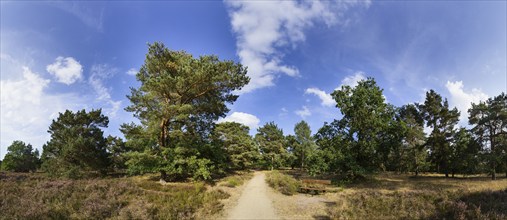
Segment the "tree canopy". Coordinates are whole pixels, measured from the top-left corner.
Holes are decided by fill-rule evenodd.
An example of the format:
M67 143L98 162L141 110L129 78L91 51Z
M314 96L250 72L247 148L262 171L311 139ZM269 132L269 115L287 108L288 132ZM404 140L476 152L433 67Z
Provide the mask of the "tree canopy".
M286 140L282 130L273 122L269 122L263 126L258 128L255 136L255 140L259 147L264 162L266 166L270 168L271 170L275 168L281 167L284 163L286 159L287 155L286 146Z
M458 127L460 113L457 108L451 108L446 98L432 90L426 92L424 103L410 103L400 106L395 106L387 102L382 89L373 78L361 79L355 86L343 85L330 94L341 114L331 122L326 122L313 136L309 124L304 120L295 124L294 133L286 136L275 122L269 122L258 128L254 138L250 134L250 128L237 122L218 122L220 118L225 116L238 97L238 92L248 83L247 68L234 61L222 60L213 55L195 57L187 52L170 50L164 44L156 42L149 45L144 62L136 76L140 86L130 89L130 105L124 109L132 113L140 121L122 124L119 129L124 135L125 141L119 137L104 137L102 129L108 127L109 119L98 110L72 112L67 110L52 121L48 131L52 138L44 145L41 158L43 170L57 176L79 177L83 174L112 171L125 171L130 175L159 172L161 179L171 181L187 179L206 180L224 175L228 172L253 168L268 168L297 167L311 175L331 174L353 179L377 172L392 171L399 173L413 172L417 176L424 171L442 173L446 176L458 174L465 175L488 172L495 180L497 172L507 172L507 97L504 93L472 105L468 111L471 128ZM38 151L20 141L14 141L1 165L2 169L22 172L33 171L39 166Z
M492 180L496 178L496 171L498 164L502 163L502 158L506 158L507 148L504 141L507 136L507 95L503 93L495 97L490 98L484 102L480 102L477 104L472 103L472 106L469 110L469 123L474 126L471 131L477 136L479 141L487 148L488 154L488 162L490 166L490 172L492 176ZM507 164L507 160L503 161Z
M105 173L109 165L108 153L106 149L107 141L103 134L102 128L107 128L109 121L108 117L103 115L100 109L87 112L84 110L73 112L69 110L59 114L58 118L52 122L48 131L51 135L51 139L43 146L42 161L42 167L48 172L58 176L78 177L88 171L98 171Z
M219 146L225 159L224 163L228 165L228 169L239 170L243 170L247 168L251 168L259 157L259 152L252 138L249 133L250 129L246 126L235 122L224 122L216 125L213 135L214 144Z
M419 106L423 115L423 117L426 121L426 125L432 129L431 134L430 134L426 143L430 151L430 158L435 166L436 171L443 173L447 176L451 170L450 169L452 150L452 138L455 132L455 127L459 120L460 113L457 108L449 109L447 98L443 100L441 96L433 90L429 90L426 94L425 102Z
M387 125L387 121L391 118L388 114L384 96L382 94L382 89L378 87L373 77L366 80L359 81L357 86L353 88L347 85L341 87L341 89L335 90L331 95L335 100L340 111L343 116L338 122L339 128L345 132L341 133L344 134L348 144L344 146L350 148L346 152L348 170L354 175L359 174L359 175L377 170L379 168L378 147L382 140L378 134L384 131Z
M298 163L301 168L305 168L306 163L304 162L313 156L316 147L311 132L310 126L304 120L296 123L294 130L296 143L295 144L294 154Z
M7 153L4 158L0 167L4 170L18 172L25 172L34 171L38 168L39 164L39 151L36 149L34 150L31 144L26 144L22 141L16 140L7 148Z

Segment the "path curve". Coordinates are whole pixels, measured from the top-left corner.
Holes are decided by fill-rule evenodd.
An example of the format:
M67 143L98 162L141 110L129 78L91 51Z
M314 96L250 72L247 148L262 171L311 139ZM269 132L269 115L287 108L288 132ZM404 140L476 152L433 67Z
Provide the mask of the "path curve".
M262 172L255 172L253 177L248 183L242 193L237 205L229 212L227 219L279 219L276 213L271 200L267 194L268 186L265 181L265 174Z

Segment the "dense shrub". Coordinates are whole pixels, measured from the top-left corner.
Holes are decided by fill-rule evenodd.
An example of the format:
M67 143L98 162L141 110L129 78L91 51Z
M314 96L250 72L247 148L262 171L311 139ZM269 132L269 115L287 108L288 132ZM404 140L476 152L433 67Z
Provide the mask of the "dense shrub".
M154 172L158 172L159 163L156 157L152 155L146 153L134 152L130 152L126 154L127 162L126 160L127 171L129 175L136 175Z
M278 171L273 171L269 173L268 172L266 180L269 185L273 188L277 190L286 195L293 195L297 193L300 186L301 186L300 182L295 179L291 176L281 173Z

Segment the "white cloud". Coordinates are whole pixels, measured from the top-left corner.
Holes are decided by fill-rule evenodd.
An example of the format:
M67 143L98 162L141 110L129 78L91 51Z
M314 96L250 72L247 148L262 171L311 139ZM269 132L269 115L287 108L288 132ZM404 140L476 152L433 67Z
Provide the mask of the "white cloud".
M107 108L104 108L104 113L112 118L116 117L117 113L121 106L122 101L114 101L110 94L110 88L105 88L103 81L108 79L118 72L117 68L113 68L106 64L97 64L92 66L91 71L90 69L91 74L88 80L89 83L95 91L97 95L97 101L101 101L105 103L111 107Z
M466 125L468 121L468 110L471 106L471 103L477 103L482 100L482 101L488 99L488 95L487 95L480 90L475 88L470 91L472 92L466 92L463 88L464 86L462 81L457 81L453 82L447 81L446 86L447 89L451 95L450 101L450 105L458 108L461 113L460 118L461 124Z
M338 89L339 89L343 86L348 85L348 86L353 87L357 86L359 81L364 80L366 80L365 73L361 71L357 71L359 72L356 72L352 75L350 75L344 78L341 82L342 83Z
M294 49L298 43L305 40L305 29L320 21L325 23L329 26L335 24L342 24L347 22L341 20L345 13L351 6L360 5L369 6L369 1L346 1L342 2L326 1L238 1L226 0L231 21L232 28L237 37L237 41L238 55L242 64L248 67L248 74L251 79L250 83L241 90L240 93L249 92L256 89L274 85L274 79L281 73L294 77L299 75L299 71L296 67L283 64L282 59L285 53L278 49L284 46L292 46Z
M317 96L321 99L321 105L331 107L336 105L336 103L332 96L324 91L317 88L308 88L307 90L306 88L305 94L313 94Z
M305 94L313 94L319 97L322 106L332 107L336 105L336 103L332 96L324 91L314 87L312 88L308 88L305 90ZM341 89L342 86L347 85L353 87L357 86L359 81L364 80L366 79L365 74L365 73L361 71L357 71L352 75L347 76L341 81L341 85L335 89L337 90ZM387 100L385 96L383 97Z
M242 112L233 112L232 114L224 118L219 119L217 122L217 123L226 122L236 122L247 126L251 128L249 129L254 129L259 127L260 120L254 115Z
M295 111L295 113L304 119L306 117L311 115L311 113L309 109L305 106L303 106L301 110L299 110Z
M56 95L45 92L45 89L49 86L50 80L42 78L39 74L32 72L29 68L24 66L22 69L22 78L15 80L1 80L0 85L1 89L0 114L1 147L0 158L5 154L4 147L9 145L15 140L21 140L32 145L40 150L42 146L49 138L49 134L46 132L52 120L58 116L58 112L62 112L68 109L80 109L82 106L76 102L80 99L73 94L60 94Z
M23 104L33 104L35 105L40 104L41 95L42 91L51 81L41 77L37 74L32 72L28 67L23 67L23 79L19 81L1 81L2 89L1 97L2 103L7 108L18 108L23 106Z
M384 99L384 103L388 104L389 102L388 98L386 98L388 97L383 94L382 96Z
M129 75L131 75L135 76L136 75L138 71L134 68L129 69L126 73Z
M106 132L117 133L117 125L114 117L120 117L122 107L122 101L113 100L110 94L110 90L104 86L103 80L110 78L116 70L106 65L98 65L93 68L89 80L90 91L95 91L97 95L89 96L87 91L83 94L54 92L48 92L54 81L44 78L42 74L34 72L20 61L1 53L2 67L9 66L2 70L2 78L0 82L1 93L0 108L0 160L5 155L7 147L15 140L20 140L31 144L41 152L43 144L49 140L50 136L47 132L49 126L52 120L57 118L59 114L66 110L77 111L77 110L103 107L103 114L108 115L111 120L109 131L105 129ZM123 119L130 116L121 115Z
M60 56L56 58L55 63L49 65L45 68L48 72L56 77L57 81L65 84L69 85L73 83L82 78L83 69L80 63L70 56L65 58Z

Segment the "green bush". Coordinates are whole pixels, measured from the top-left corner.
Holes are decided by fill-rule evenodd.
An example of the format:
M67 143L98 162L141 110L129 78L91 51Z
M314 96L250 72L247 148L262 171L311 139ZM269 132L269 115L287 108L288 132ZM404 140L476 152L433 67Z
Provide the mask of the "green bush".
M157 157L154 156L144 152L130 152L126 154L127 159L126 163L128 175L136 175L154 172L158 171L159 163Z
M278 171L273 171L269 173L268 172L266 180L268 184L268 185L277 190L283 194L288 195L293 195L297 193L299 188L302 184L291 176L284 174L283 174Z
M233 188L242 184L243 181L237 177L234 176L232 177L227 178L225 183L222 185L226 185L225 186Z
M229 176L221 180L219 184L223 186L225 186L233 188L241 185L245 183L244 182L252 178L252 173L248 172L237 172L235 175Z

